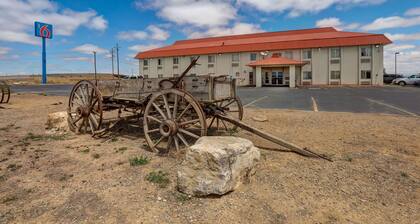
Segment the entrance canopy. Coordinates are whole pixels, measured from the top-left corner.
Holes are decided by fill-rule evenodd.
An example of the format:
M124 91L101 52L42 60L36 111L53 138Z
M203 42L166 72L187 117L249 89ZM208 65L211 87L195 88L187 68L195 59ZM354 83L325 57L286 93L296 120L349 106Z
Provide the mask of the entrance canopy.
M306 62L290 59L278 56L273 55L273 57L267 58L253 62L249 63L248 66L253 67L261 66L262 67L277 67L295 65L302 65L306 64Z
M279 84L288 83L290 87L294 88L296 85L296 67L304 66L306 62L290 59L273 54L273 57L267 58L253 62L249 63L248 66L255 68L256 74L256 87L261 87L263 82L262 81L262 68L270 68L272 69L277 68L288 67L288 73L286 77L281 70L281 72L277 71L271 71L271 79L269 76L268 80L273 84ZM267 74L265 74L265 83L267 83ZM274 83L272 82L274 78Z

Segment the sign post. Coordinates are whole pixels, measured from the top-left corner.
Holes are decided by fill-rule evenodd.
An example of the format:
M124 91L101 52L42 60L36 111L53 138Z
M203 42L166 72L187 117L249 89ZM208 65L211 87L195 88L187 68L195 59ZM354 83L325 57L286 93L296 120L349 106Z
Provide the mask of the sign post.
M46 39L52 39L53 35L53 27L52 25L39 22L35 22L35 36L43 38L42 39L42 84L47 84L47 80L46 61Z

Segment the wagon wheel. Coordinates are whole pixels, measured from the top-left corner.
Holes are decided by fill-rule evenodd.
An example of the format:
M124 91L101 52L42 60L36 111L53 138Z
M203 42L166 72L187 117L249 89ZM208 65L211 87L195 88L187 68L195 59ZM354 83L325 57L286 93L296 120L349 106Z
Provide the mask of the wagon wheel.
M236 98L231 98L215 103L217 110L222 111L224 115L226 115L236 119L241 120L243 119L243 106L239 98L235 97ZM214 116L208 119L209 124L208 128L216 128L217 132L221 129L225 129L223 130L228 131L236 130L237 126L229 123Z
M146 107L144 114L144 128L145 138L151 150L158 152L167 152L174 147L177 150L184 146L189 146L195 143L198 138L207 134L205 115L199 103L189 94L181 90L173 89L166 89L168 90L163 90L152 96Z
M68 124L71 131L78 133L86 133L90 132L93 136L98 129L99 130L101 126L103 113L102 102L102 96L98 88L91 82L86 80L82 80L75 85L70 95L68 109Z
M1 94L0 103L8 103L10 98L10 87L8 86L6 82L2 81L0 82Z

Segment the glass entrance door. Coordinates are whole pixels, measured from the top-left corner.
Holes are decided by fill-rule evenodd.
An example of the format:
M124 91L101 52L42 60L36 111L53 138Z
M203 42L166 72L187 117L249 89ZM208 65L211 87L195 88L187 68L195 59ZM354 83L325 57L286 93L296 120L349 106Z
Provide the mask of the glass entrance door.
M274 85L283 85L283 72L272 71L271 84Z

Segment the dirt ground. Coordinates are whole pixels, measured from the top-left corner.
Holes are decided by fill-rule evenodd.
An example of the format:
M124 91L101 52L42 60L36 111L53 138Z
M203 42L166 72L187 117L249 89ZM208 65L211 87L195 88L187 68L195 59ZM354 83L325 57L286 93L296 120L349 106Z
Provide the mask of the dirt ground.
M48 113L66 110L66 97L27 95L13 95L10 104L0 106L0 223L411 223L420 223L420 118L392 115L314 112L299 111L246 109L245 121L296 144L330 156L335 162L303 157L292 153L267 150L262 150L262 158L252 182L227 195L219 197L191 198L176 191L176 170L182 159L182 155L159 156L146 151L139 124L131 123L124 126L128 129L113 133L106 138L93 139L89 136L79 136L72 134L53 136L45 133L45 124ZM165 187L149 182L147 176L152 171L168 172L169 185ZM146 156L151 159L147 165L130 166L130 159L136 156ZM270 144L245 132L240 132L236 135L252 139L257 146L270 146ZM257 114L266 114L269 122L257 122L250 119Z

